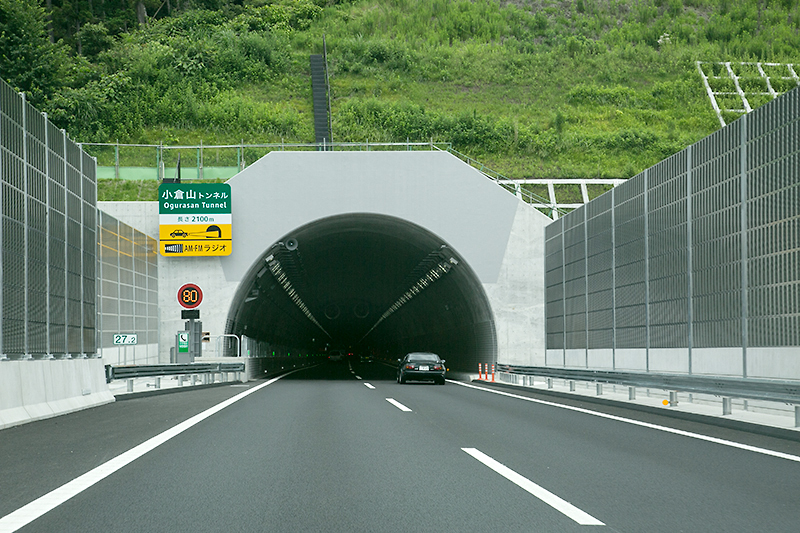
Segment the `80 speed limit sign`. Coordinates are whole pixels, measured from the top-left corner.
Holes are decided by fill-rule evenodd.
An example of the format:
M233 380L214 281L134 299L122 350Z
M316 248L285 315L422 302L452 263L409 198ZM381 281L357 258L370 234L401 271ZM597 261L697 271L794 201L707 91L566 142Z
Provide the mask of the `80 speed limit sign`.
M199 306L202 301L203 297L202 291L198 285L191 283L186 283L178 291L177 297L181 306L187 309L193 309Z

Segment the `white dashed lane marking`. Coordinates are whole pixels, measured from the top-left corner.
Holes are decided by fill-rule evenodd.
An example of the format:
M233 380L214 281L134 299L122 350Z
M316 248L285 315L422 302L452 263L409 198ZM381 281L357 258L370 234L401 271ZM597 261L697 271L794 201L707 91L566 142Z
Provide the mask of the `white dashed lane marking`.
M510 481L548 505L554 508L580 525L605 525L605 524L573 505L502 464L485 454L474 448L462 448L462 450Z
M386 398L386 402L387 401L402 411L407 412L411 412L412 410L392 398Z

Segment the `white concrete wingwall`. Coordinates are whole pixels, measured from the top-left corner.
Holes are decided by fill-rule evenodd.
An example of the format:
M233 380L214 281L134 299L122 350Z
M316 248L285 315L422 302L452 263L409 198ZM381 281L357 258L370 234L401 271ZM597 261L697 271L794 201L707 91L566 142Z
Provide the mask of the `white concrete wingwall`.
M114 398L105 381L105 373L102 359L89 359L0 361L0 429L76 411L112 402Z
M541 213L520 201L516 212L498 277L497 283L484 283L484 289L494 312L498 347L498 363L525 366L545 366L545 349L544 242L544 227L551 220Z

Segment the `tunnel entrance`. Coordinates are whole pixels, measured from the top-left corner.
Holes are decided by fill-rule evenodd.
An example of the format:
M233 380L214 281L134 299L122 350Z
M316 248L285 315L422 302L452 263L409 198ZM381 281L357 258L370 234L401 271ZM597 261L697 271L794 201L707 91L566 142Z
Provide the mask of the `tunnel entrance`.
M440 238L421 227L401 219L375 214L347 214L321 219L299 228L281 239L264 252L243 278L229 311L226 332L249 337L280 349L320 353L337 348L391 359L412 351L432 351L447 359L451 371L474 371L478 362L496 361L497 345L494 321L489 303L480 281L467 263Z

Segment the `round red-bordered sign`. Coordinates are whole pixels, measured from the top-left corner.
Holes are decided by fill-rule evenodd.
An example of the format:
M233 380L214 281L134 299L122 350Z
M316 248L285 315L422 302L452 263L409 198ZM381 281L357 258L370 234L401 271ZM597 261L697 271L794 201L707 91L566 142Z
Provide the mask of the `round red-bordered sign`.
M177 295L178 301L182 307L189 309L193 309L199 306L202 301L203 297L202 291L198 285L191 283L186 283L178 291Z

